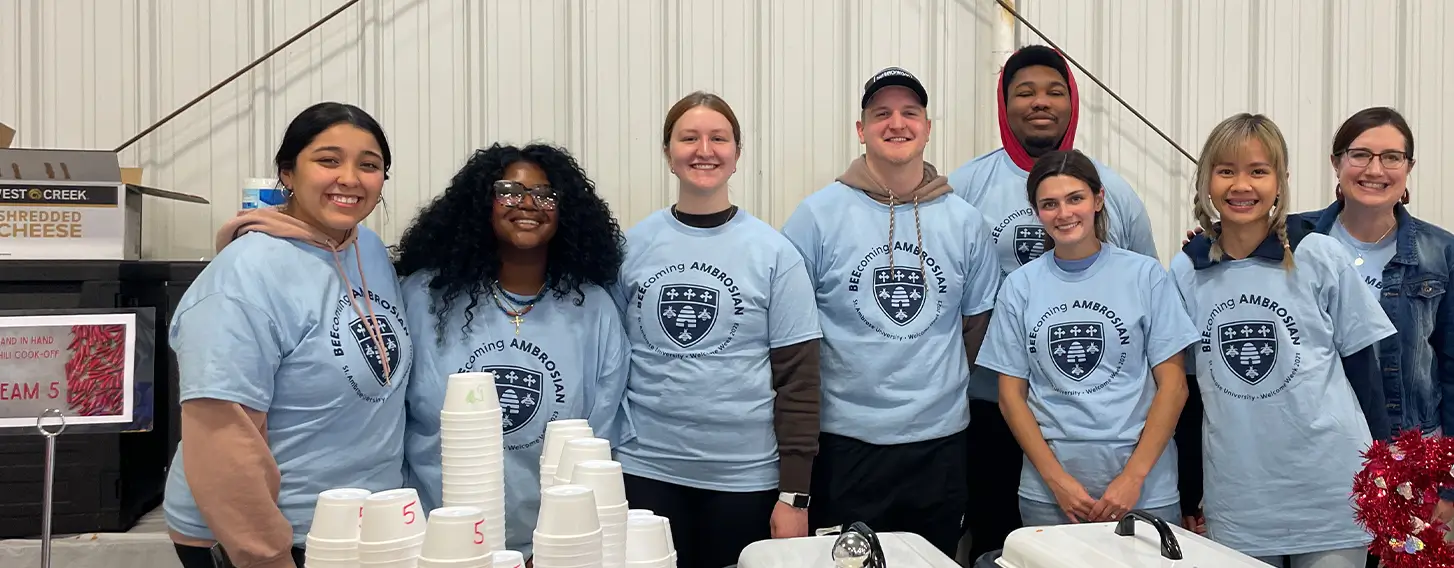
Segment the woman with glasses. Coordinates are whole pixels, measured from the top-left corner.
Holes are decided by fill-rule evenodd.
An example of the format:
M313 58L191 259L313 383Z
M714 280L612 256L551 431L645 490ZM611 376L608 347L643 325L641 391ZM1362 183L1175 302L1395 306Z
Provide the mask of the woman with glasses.
M1399 333L1377 345L1392 436L1402 430L1418 429L1426 435L1442 435L1445 427L1454 427L1454 300L1448 299L1451 269L1454 264L1454 237L1447 231L1411 215L1405 206L1411 200L1407 180L1415 164L1413 134L1405 118L1393 108L1375 107L1356 112L1341 125L1333 139L1330 158L1337 180L1336 201L1324 210L1298 214L1295 221L1310 230L1330 235L1344 245L1364 283L1374 292ZM1454 492L1453 483L1439 494L1444 502L1439 520L1447 522Z
M426 510L441 506L442 474L439 419L449 373L493 371L504 415L506 546L529 555L540 500L539 465L547 421L586 418L598 436L617 445L632 437L622 407L628 368L628 348L617 311L606 290L616 279L623 256L623 237L609 209L577 162L563 149L537 143L521 148L498 144L474 154L443 193L423 209L401 239L397 264L409 326L417 356L406 401L405 458L408 483L418 489Z

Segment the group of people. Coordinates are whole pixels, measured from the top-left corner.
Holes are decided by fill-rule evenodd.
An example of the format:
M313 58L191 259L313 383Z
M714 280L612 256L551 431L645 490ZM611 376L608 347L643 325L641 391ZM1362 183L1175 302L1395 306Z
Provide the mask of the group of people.
M539 502L538 472L546 422L581 417L614 446L631 505L669 517L681 567L732 566L746 544L864 521L876 530L916 532L951 557L968 530L974 558L990 554L1019 526L1107 521L1139 508L1279 567L1362 567L1370 538L1354 522L1348 493L1364 447L1405 428L1437 435L1454 414L1454 303L1444 299L1454 258L1454 236L1409 215L1407 177L1415 163L1412 131L1399 113L1381 106L1356 113L1336 132L1329 156L1337 180L1336 201L1323 211L1289 214L1288 146L1273 121L1242 113L1217 124L1202 147L1194 185L1199 231L1165 269L1158 261L1145 207L1123 177L1073 148L1079 108L1076 83L1060 53L1033 45L1009 57L997 85L1002 146L945 176L923 158L931 132L928 92L908 70L888 67L864 84L857 133L865 152L829 185L805 198L780 231L730 202L728 187L742 153L742 126L725 100L695 92L668 109L661 134L663 160L679 181L677 202L623 232L586 172L566 150L550 145L496 145L474 152L443 192L419 212L392 252L360 222L380 204L392 156L381 126L356 106L326 102L303 111L289 127L275 159L287 204L240 215L218 233L217 256L184 296L170 329L181 375L182 442L168 480L164 512L183 566L212 566L219 549L239 567L299 566L316 494L332 487L418 488L425 510L441 505L439 414L449 373L493 371L504 410L507 547L528 553Z

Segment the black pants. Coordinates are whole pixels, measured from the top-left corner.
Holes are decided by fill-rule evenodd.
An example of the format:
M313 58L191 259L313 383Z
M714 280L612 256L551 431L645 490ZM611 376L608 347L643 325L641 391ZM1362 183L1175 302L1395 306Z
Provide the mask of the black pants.
M207 548L174 544L177 555L183 568L232 568L231 564L219 565L214 562L210 549ZM305 556L303 548L295 546L291 550L294 563L298 568L304 568Z
M905 531L920 535L952 559L963 533L966 499L966 436L962 433L934 440L887 446L874 445L849 437L823 433L820 437L820 449L814 463L809 525L815 529L847 525L860 520L877 532Z
M987 552L1003 548L1004 542L1009 533L1022 527L1018 503L1018 491L1023 453L996 403L971 399L971 421L967 431L971 463L966 464L968 475L968 511L966 522L972 541L969 557L972 561Z
M736 564L743 548L754 542L771 538L770 520L778 497L778 491L730 492L699 489L626 474L623 479L628 501L632 509L647 509L669 520L679 568L722 568Z

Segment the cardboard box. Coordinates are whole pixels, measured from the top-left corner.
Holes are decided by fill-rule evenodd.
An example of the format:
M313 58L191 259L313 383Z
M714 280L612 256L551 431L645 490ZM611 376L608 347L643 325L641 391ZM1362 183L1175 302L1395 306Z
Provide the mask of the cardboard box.
M140 185L141 169L121 168L117 154L109 151L48 149L8 149L0 143L0 260L140 260L144 196L205 205L209 202L202 197Z
M16 131L11 127L3 123L0 123L0 149L9 148L13 141Z

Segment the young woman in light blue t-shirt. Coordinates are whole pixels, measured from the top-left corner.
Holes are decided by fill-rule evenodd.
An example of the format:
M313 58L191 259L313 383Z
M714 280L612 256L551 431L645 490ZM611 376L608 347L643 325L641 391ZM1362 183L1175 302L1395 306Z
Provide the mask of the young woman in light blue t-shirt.
M1355 473L1362 468L1361 452L1371 445L1373 431L1387 431L1387 417L1382 411L1382 383L1371 346L1396 332L1338 241L1324 235L1304 232L1286 222L1288 195L1287 147L1279 128L1263 115L1241 114L1231 117L1213 129L1202 150L1196 177L1196 217L1206 233L1193 239L1171 263L1172 278L1202 338L1189 352L1200 405L1188 403L1184 423L1201 427L1201 461L1195 461L1196 444L1181 444L1192 458L1182 468L1202 466L1205 527L1209 538L1273 565L1287 567L1350 568L1363 567L1370 536L1356 524L1349 495ZM1194 487L1183 487L1183 498L1195 503ZM1202 521L1194 517L1183 521L1197 527Z
M1094 163L1078 151L1068 150L1043 155L1029 173L1026 193L1047 233L1047 253L1009 275L998 297L988 336L976 363L999 373L999 407L1025 454L1019 489L1021 517L1027 526L1117 520L1132 509L1144 509L1172 524L1180 521L1175 445L1171 441L1187 392L1181 351L1198 337L1164 269L1154 259L1108 244L1104 189Z
M247 211L223 225L216 238L218 253L180 300L170 331L180 373L181 441L168 474L163 505L172 540L183 568L211 568L218 545L235 566L301 566L318 493L332 488L353 487L379 491L401 486L404 392L409 380L412 346L394 271L382 240L361 224L380 202L391 159L390 147L378 122L353 105L325 102L304 109L287 127L275 161L286 200L282 206Z
M607 289L615 279L623 256L621 233L609 209L577 162L564 149L544 144L520 146L498 144L474 152L443 193L424 207L400 240L398 270L417 356L407 395L407 419L404 440L407 483L417 489L426 510L442 506L441 413L450 373L492 372L502 409L504 453L505 547L531 556L540 502L540 463L547 422L587 418L596 436L617 446L632 435L622 407L627 373L626 339Z
M627 232L628 252L615 293L630 338L631 372L627 395L638 438L617 450L631 507L649 509L669 519L681 566L721 566L734 565L743 548L756 540L808 536L809 487L819 434L818 340L821 335L812 287L801 254L772 226L730 203L728 186L741 153L742 131L730 106L717 95L697 91L682 98L666 113L661 141L666 164L679 182L678 202L649 216Z

